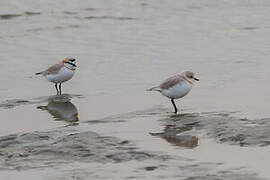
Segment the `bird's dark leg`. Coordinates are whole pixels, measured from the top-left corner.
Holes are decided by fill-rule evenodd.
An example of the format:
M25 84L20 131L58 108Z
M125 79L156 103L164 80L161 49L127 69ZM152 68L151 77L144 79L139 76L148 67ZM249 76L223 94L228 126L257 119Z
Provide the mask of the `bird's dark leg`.
M58 87L57 88L57 83L55 83L55 87L57 92L57 96L59 94Z
M62 94L61 83L59 85L59 94L61 95Z
M178 110L176 106L173 98L172 97L171 101L174 107L175 111L174 113L177 114Z

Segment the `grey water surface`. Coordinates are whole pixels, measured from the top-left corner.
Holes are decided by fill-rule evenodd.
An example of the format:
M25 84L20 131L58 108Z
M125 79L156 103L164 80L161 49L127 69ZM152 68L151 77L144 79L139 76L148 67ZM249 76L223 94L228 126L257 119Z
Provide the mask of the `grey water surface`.
M0 135L0 179L146 179L270 179L269 167L270 139L269 82L270 48L270 2L266 0L251 1L245 0L226 1L194 0L88 0L82 1L68 0L43 1L29 0L1 0L0 5L0 114L1 118ZM184 70L192 70L200 80L193 88L190 94L176 103L181 110L179 115L174 115L170 101L158 93L145 91L150 87L159 84L162 80ZM74 78L63 84L63 95L57 96L53 85L43 78L33 75L68 56L76 57L78 67Z

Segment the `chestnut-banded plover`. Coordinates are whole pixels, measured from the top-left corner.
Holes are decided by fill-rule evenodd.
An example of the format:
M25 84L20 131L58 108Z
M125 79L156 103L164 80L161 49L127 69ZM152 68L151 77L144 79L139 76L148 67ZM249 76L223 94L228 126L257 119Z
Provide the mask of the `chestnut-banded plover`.
M66 58L57 64L53 65L44 71L35 74L38 75L42 75L49 81L55 84L55 87L58 95L62 93L61 84L66 81L70 80L73 76L75 72L77 66L76 65L76 60L73 58ZM59 83L59 88L58 86Z

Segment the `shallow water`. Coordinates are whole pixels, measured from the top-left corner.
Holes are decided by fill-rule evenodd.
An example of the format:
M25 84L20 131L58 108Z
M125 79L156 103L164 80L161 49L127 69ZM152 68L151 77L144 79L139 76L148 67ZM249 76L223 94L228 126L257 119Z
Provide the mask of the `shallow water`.
M254 1L240 0L230 2L221 0L216 1L202 0L167 1L155 0L130 0L54 1L25 1L13 0L0 2L0 64L2 68L0 72L0 112L2 124L0 128L0 157L1 179L33 178L38 179L64 179L68 176L72 178L119 179L131 178L140 179L218 179L269 179L268 165L269 141L269 121L270 113L268 107L270 101L268 79L270 72L268 32L270 27L269 14L270 2L265 0ZM145 92L146 89L160 83L163 79L187 69L194 71L200 80L187 97L176 102L181 111L181 115L173 116L170 101L156 93ZM33 74L42 70L66 56L76 57L78 64L78 69L73 79L63 85L64 96L55 96L54 86L41 77L37 77ZM83 157L87 151L92 151L92 156ZM98 148L103 149L102 153L94 150ZM68 135L75 132L75 138ZM50 144L56 144L55 151ZM35 148L37 152L27 151Z

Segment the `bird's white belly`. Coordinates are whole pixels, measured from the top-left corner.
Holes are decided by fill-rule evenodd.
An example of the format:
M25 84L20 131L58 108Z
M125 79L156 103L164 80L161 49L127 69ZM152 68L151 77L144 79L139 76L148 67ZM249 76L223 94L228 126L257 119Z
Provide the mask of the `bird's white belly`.
M51 74L45 75L46 79L51 82L56 83L62 83L71 79L73 76L75 72L76 71L73 71L64 67L56 74Z
M161 91L162 95L167 96L165 97L176 99L181 98L188 94L191 89L192 89L192 85L188 83L180 83L182 84L177 84L172 87L168 89L165 89Z

